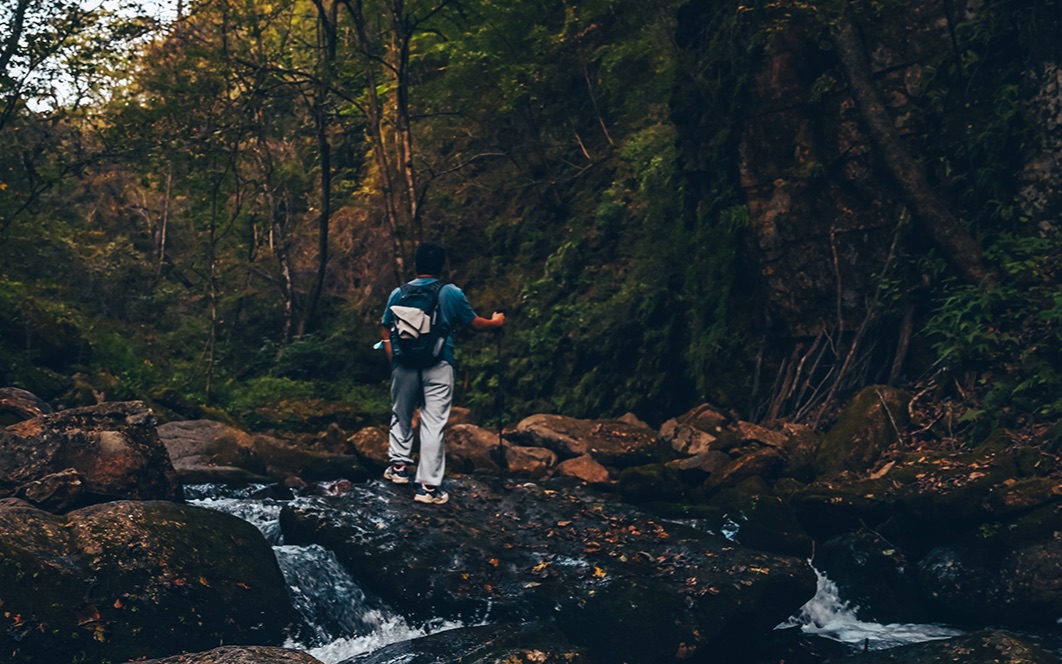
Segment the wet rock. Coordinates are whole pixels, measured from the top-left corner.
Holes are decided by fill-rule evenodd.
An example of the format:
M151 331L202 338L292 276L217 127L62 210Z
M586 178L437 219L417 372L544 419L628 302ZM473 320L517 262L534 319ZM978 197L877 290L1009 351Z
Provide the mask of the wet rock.
M204 652L183 654L159 659L143 660L137 660L145 664L321 664L320 660L303 652L279 647L259 646L224 646Z
M665 464L651 464L626 469L619 474L619 490L623 500L632 503L657 502L678 502L683 499L685 492L681 481L677 472Z
M652 461L658 452L657 434L650 429L616 420L582 420L558 415L536 414L522 420L512 433L514 439L526 445L550 448L563 460L589 453L606 466L626 467Z
M393 644L341 662L343 664L433 664L440 662L440 653L446 653L446 661L468 664L578 664L591 661L583 651L569 643L555 626L548 623L536 622L524 624L503 624L453 629L412 640Z
M915 562L906 552L873 531L861 530L836 537L826 541L816 549L814 562L817 568L836 584L842 597L857 609L857 616L860 620L884 623L925 623L933 619L926 605L921 575Z
M560 477L570 477L575 478L592 486L610 486L613 482L611 475L607 468L600 464L589 454L585 454L578 457L560 462L555 468L554 475Z
M235 483L268 482L296 477L305 482L345 479L361 482L368 477L367 472L355 456L332 454L300 447L270 436L251 434L221 423L207 420L169 422L159 427L159 435L169 451L178 472L186 483Z
M427 509L409 500L409 493L379 481L355 486L343 496L313 498L285 508L280 516L286 543L316 543L332 550L361 583L397 609L419 619L439 618L481 620L488 610L492 620L553 620L573 643L587 648L600 661L658 662L681 656L701 656L727 644L767 633L814 595L815 577L804 560L752 551L710 534L664 525L638 510L576 490L521 484L501 494L470 478L454 478L449 482L450 504Z
M142 402L116 402L47 414L0 429L0 496L20 495L28 499L42 499L44 504L59 509L101 500L124 499L148 500L157 499L181 500L181 487L166 450L159 439L151 411Z
M54 412L51 406L31 392L13 387L0 388L0 426L5 426Z
M511 477L520 478L541 479L548 476L557 463L557 455L550 450L544 448L520 446L507 446L504 448L507 461L508 472Z
M755 549L769 552L806 558L814 553L814 542L804 530L790 505L779 497L772 494L769 488L759 478L752 478L734 488L725 490L712 497L710 505L719 509L732 520L735 531L733 539L743 545Z
M865 653L829 660L838 664L885 664L889 663L916 664L937 664L943 662L960 662L964 664L1056 664L1061 661L1059 657L1042 649L1030 642L1012 634L996 630L987 630L967 634L950 639L908 645L881 651Z
M958 623L995 624L1022 628L1055 625L1062 612L1062 532L1062 504L1039 509L1015 521L983 524L955 541L931 550L918 564L930 603L941 619Z
M886 479L851 481L822 481L798 488L789 495L789 501L805 530L816 540L823 540L868 526L873 527L894 514L894 504L888 495L893 486Z
M120 661L145 656L161 656L188 650L204 650L226 643L279 644L296 617L271 548L257 528L237 518L209 510L163 501L116 501L79 509L64 516L52 515L17 499L0 501L0 650L10 662Z
M889 445L893 444L906 429L909 421L907 406L911 398L908 393L888 386L872 386L861 391L843 411L838 421L823 439L813 464L819 474L828 474L847 470L862 472L870 469Z

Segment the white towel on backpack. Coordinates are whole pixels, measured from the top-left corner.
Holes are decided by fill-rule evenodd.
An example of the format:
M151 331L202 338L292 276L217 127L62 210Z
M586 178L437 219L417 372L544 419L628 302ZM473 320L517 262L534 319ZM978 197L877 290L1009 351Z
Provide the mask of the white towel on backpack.
M397 330L400 338L415 339L431 330L431 318L422 310L416 307L410 307L395 305L389 308L395 318Z

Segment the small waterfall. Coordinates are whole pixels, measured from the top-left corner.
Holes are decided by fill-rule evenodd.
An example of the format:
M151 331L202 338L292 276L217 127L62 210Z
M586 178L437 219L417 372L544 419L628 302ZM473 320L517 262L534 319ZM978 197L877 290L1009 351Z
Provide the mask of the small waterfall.
M266 488L261 486L235 489L218 485L185 486L185 497L190 504L231 514L256 526L271 544L288 587L293 605L309 628L284 645L289 648L307 652L326 664L334 664L392 643L464 626L462 623L437 620L424 625L414 626L379 599L365 592L339 561L334 553L316 545L296 546L284 544L278 520L284 501L262 496Z
M962 634L961 630L945 626L928 624L883 624L863 621L857 618L857 608L841 598L837 585L815 568L817 580L816 594L795 614L776 628L800 627L803 632L817 635L845 643L876 650L886 649L902 645L949 638Z

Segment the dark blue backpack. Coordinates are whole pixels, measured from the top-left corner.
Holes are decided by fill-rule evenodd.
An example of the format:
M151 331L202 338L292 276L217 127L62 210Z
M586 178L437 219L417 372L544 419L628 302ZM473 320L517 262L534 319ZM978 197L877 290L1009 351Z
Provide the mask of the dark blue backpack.
M449 327L443 323L439 308L439 294L445 284L438 280L425 285L416 285L408 283L400 287L400 297L392 306L416 308L424 312L428 319L430 327L416 336L400 333L398 317L393 315L390 333L394 358L401 364L409 368L422 369L434 366L442 360L442 352L450 332Z

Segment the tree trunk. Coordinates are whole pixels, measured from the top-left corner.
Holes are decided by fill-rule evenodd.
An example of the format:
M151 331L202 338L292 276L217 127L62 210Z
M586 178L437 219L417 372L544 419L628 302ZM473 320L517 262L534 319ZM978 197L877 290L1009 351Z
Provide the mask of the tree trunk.
M871 79L870 67L862 39L846 9L836 21L832 36L853 95L866 124L871 139L880 152L890 174L898 185L904 200L949 264L966 282L976 285L992 286L997 283L997 274L985 261L980 245L966 230L959 219L952 213L947 204L930 186L924 173L900 138L882 100L880 92Z
M326 8L322 0L314 0L319 16L319 70L317 88L314 94L313 113L317 131L318 149L320 164L320 208L318 228L318 250L317 273L298 326L297 336L302 338L313 319L324 285L329 257L329 234L331 210L331 149L329 137L328 95L336 52L336 3Z

